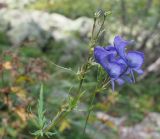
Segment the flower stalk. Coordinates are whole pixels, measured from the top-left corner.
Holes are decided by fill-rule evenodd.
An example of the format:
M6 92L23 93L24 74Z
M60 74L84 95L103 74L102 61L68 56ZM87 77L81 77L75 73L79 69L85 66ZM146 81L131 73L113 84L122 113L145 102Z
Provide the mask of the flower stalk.
M94 21L92 29L91 39L89 45L89 54L87 60L87 62L86 63L82 65L80 69L81 69L78 73L79 81L79 85L77 91L77 95L72 101L73 105L72 106L66 105L65 104L65 108L62 107L61 109L56 115L53 119L50 124L45 127L44 132L47 132L53 129L62 118L66 117L66 115L76 107L79 100L82 94L82 88L85 77L87 72L88 72L92 65L91 63L94 61L92 59L93 55L93 49L95 46L98 40L100 34L104 25L106 14L104 14L101 10L101 13L99 12L96 13L94 19ZM100 17L103 16L103 20L96 35L94 37L95 31L97 20ZM95 93L93 95L92 101L93 101L96 94L96 90Z

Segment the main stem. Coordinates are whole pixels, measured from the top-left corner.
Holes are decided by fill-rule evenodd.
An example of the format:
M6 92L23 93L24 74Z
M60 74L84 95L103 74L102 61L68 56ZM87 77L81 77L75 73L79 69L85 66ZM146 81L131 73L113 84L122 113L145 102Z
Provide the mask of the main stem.
M79 85L77 92L78 95L77 96L75 99L75 102L77 102L81 93L82 86L85 78L86 72L88 71L89 65L89 61L92 56L92 50L90 49L94 48L95 45L97 40L98 40L99 35L101 31L105 21L105 17L104 15L104 19L102 23L96 36L97 37L94 37L94 33L96 25L96 21L97 19L98 18L94 17L94 22L92 30L92 34L90 43L89 44L89 55L87 61L82 67L82 71L80 80ZM66 110L62 109L60 110L52 121L50 125L43 130L46 131L46 132L51 130L57 123L57 121L60 121L62 117L65 117L73 108L72 109L66 108ZM93 101L96 94L95 92L93 99L92 97L92 101ZM88 117L89 119L89 116Z
M82 73L83 71L82 76L80 80L79 85L77 92L78 95L77 96L75 99L75 101L78 101L79 96L81 92L82 87L86 73L88 69L89 64L89 60L91 56L91 52L89 52L89 55L87 61L82 67ZM49 131L55 126L57 122L56 123L57 119L59 122L60 116L61 118L63 114L66 115L67 115L69 111L67 110L61 109L57 114L54 119L53 119L51 123L48 127L43 130L45 131ZM95 24L94 22L93 28L95 28ZM92 43L92 47L93 47L93 43L91 42Z
M67 109L68 110L62 109L61 109L54 118L51 123L48 127L43 130L45 131L49 131L56 125L57 121L61 120L60 119L61 116L62 118L62 116L64 117L65 116L68 114L69 110ZM86 73L88 69L89 64L90 54L87 61L87 63L83 65L82 69L83 73L79 83L79 85L77 93L78 94L76 98L75 99L76 103L78 101L80 93L81 93L81 89L83 84ZM83 68L84 66L84 70ZM63 116L63 114L65 115Z

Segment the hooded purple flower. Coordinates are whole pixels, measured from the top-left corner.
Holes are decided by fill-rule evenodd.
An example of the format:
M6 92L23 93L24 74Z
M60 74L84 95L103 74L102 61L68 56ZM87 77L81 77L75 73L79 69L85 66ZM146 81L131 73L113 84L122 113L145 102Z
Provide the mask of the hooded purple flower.
M137 72L139 75L143 74L143 69L142 71L141 67L144 62L144 53L137 51L131 51L127 53L125 51L126 46L127 46L133 43L131 42L133 41L129 41L123 40L120 36L116 36L114 39L114 46L119 56L124 60L128 67L128 69L132 76L134 83L135 81L133 71Z
M127 67L123 60L119 58L119 59L116 60L115 57L117 54L117 53L113 48L113 52L112 49L113 47L104 48L104 47L97 46L94 50L94 54L96 62L100 64L108 74L111 79L112 88L114 91L114 81L117 81L120 85L124 83L124 80L128 80L130 83L130 79L125 75L126 70L127 72Z
M118 82L119 85L121 85L126 81L130 83L132 82L132 81L129 76L130 73L134 82L134 78L133 71L135 71L139 74L142 74L143 72L141 68L142 65L144 61L144 54L138 51L133 51L126 53L125 51L125 47L130 44L131 44L131 41L126 41L121 38L122 37L116 36L114 39L114 46L112 46L102 47L98 46L94 48L94 54L96 62L100 64L105 70L108 74L111 79L112 88L114 91L114 81Z

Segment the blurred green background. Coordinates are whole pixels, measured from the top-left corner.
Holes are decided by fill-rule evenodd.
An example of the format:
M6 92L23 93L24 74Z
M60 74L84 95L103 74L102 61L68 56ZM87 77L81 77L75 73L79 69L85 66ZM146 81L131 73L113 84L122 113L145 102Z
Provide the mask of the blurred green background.
M88 45L91 34L91 30L93 22L94 13L98 10L102 9L106 11L111 11L111 15L106 18L105 27L105 31L99 40L100 45L106 46L112 43L114 36L118 34L127 39L135 41L135 45L128 49L139 50L145 52L144 75L141 77L137 77L136 83L131 85L127 84L122 87L116 86L116 92L112 93L110 85L105 91L99 93L96 97L94 108L89 118L85 136L82 134L90 100L90 96L96 83L96 76L97 68L93 69L87 76L84 83L83 88L86 92L76 110L71 113L57 125L56 134L53 138L58 139L134 139L146 139L150 138L156 139L160 139L160 113L160 54L160 0L0 0L0 94L0 138L7 139L28 139L35 138L30 134L35 131L35 124L30 120L34 115L39 93L40 83L44 81L44 101L46 110L45 114L47 118L53 118L69 94L68 92L74 92L78 86L78 82L75 75L81 65L86 61L88 49ZM66 70L56 65L59 65L70 69ZM130 126L131 131L127 131ZM71 95L76 95L76 92Z

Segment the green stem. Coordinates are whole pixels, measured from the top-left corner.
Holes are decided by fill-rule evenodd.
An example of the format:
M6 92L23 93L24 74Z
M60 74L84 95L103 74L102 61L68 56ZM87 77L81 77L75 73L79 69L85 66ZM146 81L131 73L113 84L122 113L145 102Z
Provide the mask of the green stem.
M51 124L43 130L46 132L50 131L53 127L56 127L54 126L58 123L56 122L60 120L59 119L63 114L65 111L64 109L61 109L54 118L51 122Z
M98 32L96 36L96 38L97 40L100 33L101 32L105 22L106 16L104 14L103 19L103 21Z
M48 131L52 129L54 126L55 128L55 125L57 124L57 120L58 121L63 118L59 118L63 116L64 118L69 112L71 110L66 109L68 110L61 109L61 111L59 111L52 121L50 125L45 129L44 130L44 131ZM88 65L89 57L88 60L85 66L83 72L84 70L84 72L81 78L78 89L77 94L78 94L76 98L75 99L76 103L78 101L81 90L85 76L85 74L88 68L89 64ZM64 113L64 116L63 115Z
M89 118L90 114L92 110L93 103L96 95L99 89L98 88L97 86L94 93L93 93L89 107L88 113L87 116L85 123L84 130L83 131L83 135L84 135L86 128ZM100 88L104 87L105 86L106 87L110 82L109 80L107 83L107 79L105 79Z
M91 109L93 105L93 104L97 91L95 91L92 96L91 101L89 108L89 109L85 123L84 130L83 131L83 135L84 135L86 128L89 117L92 110Z
M91 40L94 36L94 32L96 23L96 17L94 17L94 22L93 26Z
M80 94L81 96L81 91L85 77L87 70L88 72L89 66L89 61L92 56L92 52L91 48L93 48L95 46L96 42L97 39L95 38L94 40L94 34L96 23L97 18L94 18L94 22L92 30L92 34L91 39L89 46L89 55L87 61L82 67L81 80L80 78L79 86L77 92L78 95L77 96L75 99L76 104L79 99ZM57 123L57 121L59 121L64 117L73 109L74 109L74 106L71 110L68 106L66 110L62 109L61 108L61 112L60 110L52 121L50 125L44 129L44 131L48 131L55 127ZM98 37L99 34L101 30L104 23L103 22L98 32L96 37ZM93 99L94 101L94 98Z

